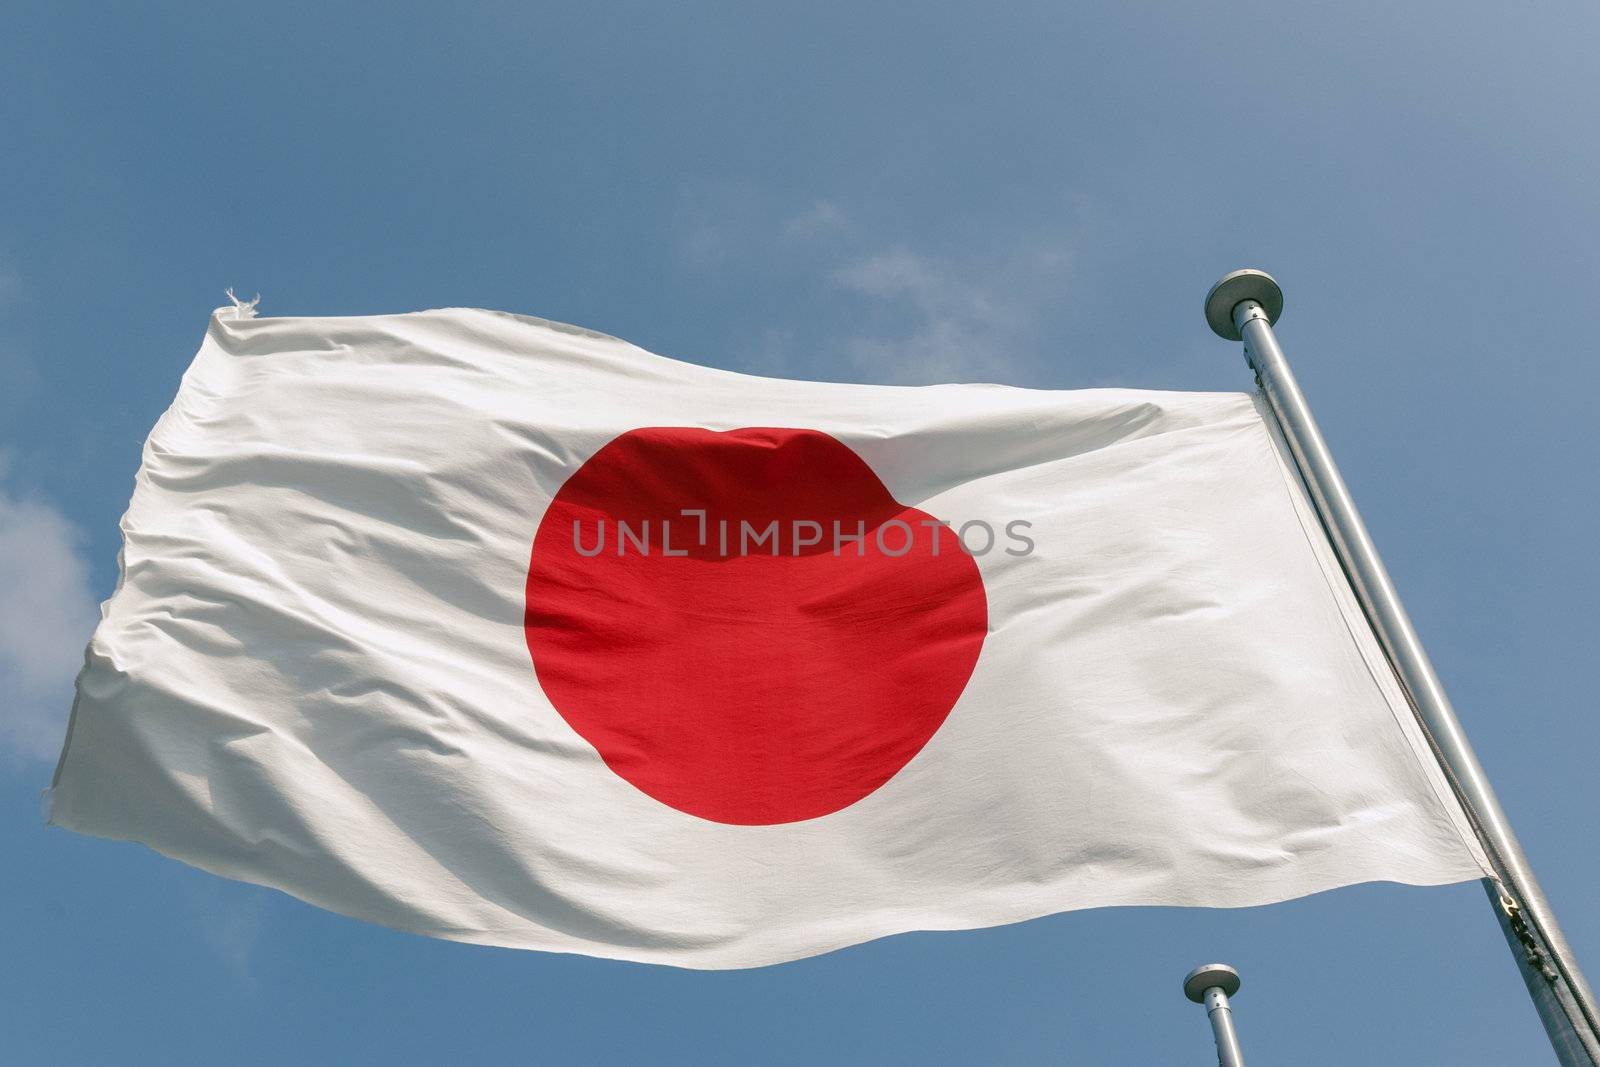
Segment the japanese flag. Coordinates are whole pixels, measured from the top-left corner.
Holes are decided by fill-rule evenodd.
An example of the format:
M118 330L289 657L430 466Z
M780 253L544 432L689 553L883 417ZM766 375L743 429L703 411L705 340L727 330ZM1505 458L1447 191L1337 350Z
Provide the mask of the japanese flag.
M250 318L218 311L172 406L150 435L125 521L122 577L91 643L49 809L53 824L146 845L219 875L275 887L332 911L439 938L702 967L766 965L905 930L978 927L1101 905L1251 906L1372 879L1431 885L1483 876L1486 861L1355 601L1259 403L1249 395L1103 390L1048 392L989 386L883 387L761 379L657 357L616 339L551 322L471 309L359 318Z

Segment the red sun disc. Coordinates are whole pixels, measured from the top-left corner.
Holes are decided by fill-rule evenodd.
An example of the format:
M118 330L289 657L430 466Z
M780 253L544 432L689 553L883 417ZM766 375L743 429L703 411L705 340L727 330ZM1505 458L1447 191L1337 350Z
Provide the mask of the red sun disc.
M665 805L714 822L747 825L787 823L831 814L873 793L915 756L943 724L974 669L987 629L987 603L977 564L931 515L897 503L863 459L833 436L811 430L752 428L721 432L692 428L647 428L624 433L600 449L559 489L536 532L526 592L526 635L539 683L556 710L620 777Z

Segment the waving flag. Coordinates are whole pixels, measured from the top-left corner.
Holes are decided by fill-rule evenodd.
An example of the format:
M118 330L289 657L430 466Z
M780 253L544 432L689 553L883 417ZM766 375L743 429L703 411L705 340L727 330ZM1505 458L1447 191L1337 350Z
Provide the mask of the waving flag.
M1432 884L1482 877L1484 858L1350 592L1292 468L1252 396L1118 390L1047 392L989 386L883 387L763 379L681 363L572 326L472 309L362 318L247 318L219 311L173 405L150 435L126 520L122 579L93 638L50 804L53 824L139 842L212 872L277 888L336 912L440 938L703 967L766 965L905 930L979 927L1096 905L1258 905L1370 879Z

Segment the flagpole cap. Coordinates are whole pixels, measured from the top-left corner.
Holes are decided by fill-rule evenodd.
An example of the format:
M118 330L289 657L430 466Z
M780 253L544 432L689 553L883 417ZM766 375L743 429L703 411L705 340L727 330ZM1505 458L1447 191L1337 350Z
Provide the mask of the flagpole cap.
M1241 336L1233 321L1233 310L1241 301L1254 300L1260 304L1266 313L1269 323L1275 324L1281 315L1283 307L1283 295L1280 286L1270 274L1257 269L1239 269L1224 275L1208 292L1205 302L1206 319L1212 330L1226 340L1239 341Z
M1220 988L1229 998L1237 993L1241 985L1241 980L1237 971L1231 966L1220 963L1209 963L1196 968L1185 977L1182 987L1187 998L1196 1003L1204 1003L1206 991L1213 988Z

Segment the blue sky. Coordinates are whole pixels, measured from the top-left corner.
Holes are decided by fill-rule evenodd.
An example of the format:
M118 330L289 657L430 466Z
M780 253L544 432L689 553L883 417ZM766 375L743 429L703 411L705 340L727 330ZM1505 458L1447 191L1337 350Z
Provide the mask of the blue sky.
M508 1061L564 1063L1206 1063L1211 1053L1203 1015L1177 989L1189 966L1222 957L1244 972L1237 1019L1252 1063L1543 1063L1544 1040L1479 887L1368 886L1246 911L1119 909L1076 913L986 932L909 935L759 972L702 973L430 942L325 914L269 891L212 878L138 848L43 829L38 811L96 604L114 585L118 528L144 436L170 398L226 285L262 295L263 314L373 313L452 305L494 307L588 325L682 359L763 373L857 381L997 380L1022 385L1245 389L1241 354L1205 329L1199 303L1216 275L1243 264L1274 270L1289 294L1280 336L1485 764L1581 959L1600 975L1595 700L1600 363L1591 330L1600 270L1595 7L1468 4L808 4L123 5L15 4L0 15L0 761L0 1057L12 1062Z

